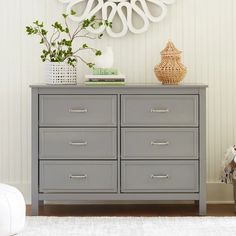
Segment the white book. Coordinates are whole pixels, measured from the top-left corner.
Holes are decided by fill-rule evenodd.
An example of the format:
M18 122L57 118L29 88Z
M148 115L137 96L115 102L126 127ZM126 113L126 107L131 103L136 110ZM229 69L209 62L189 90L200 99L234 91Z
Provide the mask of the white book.
M85 75L85 78L88 79L126 79L126 76L122 74L117 74L119 75Z

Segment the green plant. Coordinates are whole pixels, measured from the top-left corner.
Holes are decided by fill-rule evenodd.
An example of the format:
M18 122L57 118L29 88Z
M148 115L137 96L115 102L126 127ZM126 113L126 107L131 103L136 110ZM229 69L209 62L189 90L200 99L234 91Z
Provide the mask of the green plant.
M75 43L77 39L84 38L91 39L102 38L103 34L96 35L91 33L87 30L89 26L90 27L95 28L99 26L103 25L107 27L112 27L112 23L105 20L101 20L96 18L96 16L92 16L91 18L78 23L78 25L75 30L71 30L68 23L68 18L69 14L62 14L64 21L64 25L58 22L52 23L53 31L50 37L48 35L48 31L44 27L44 22L40 23L37 19L32 26L26 26L26 31L28 35L34 35L39 36L40 40L40 44L44 45L44 49L42 51L41 58L43 62L47 61L54 62L62 62L66 61L70 66L75 66L78 60L78 59L84 62L88 67L92 68L95 64L91 62L88 62L79 55L82 50L91 50L96 56L100 56L102 53L101 51L95 48L89 47L86 43L82 44L79 48L75 49ZM76 15L76 11L71 11L70 15Z

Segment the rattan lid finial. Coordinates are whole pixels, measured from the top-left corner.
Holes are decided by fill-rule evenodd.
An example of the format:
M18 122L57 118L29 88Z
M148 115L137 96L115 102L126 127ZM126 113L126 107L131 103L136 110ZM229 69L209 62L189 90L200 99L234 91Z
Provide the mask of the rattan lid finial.
M178 50L175 46L171 40L169 40L165 48L163 48L165 49L161 51L161 55L168 55L172 56L174 55L178 55L182 53L182 51Z

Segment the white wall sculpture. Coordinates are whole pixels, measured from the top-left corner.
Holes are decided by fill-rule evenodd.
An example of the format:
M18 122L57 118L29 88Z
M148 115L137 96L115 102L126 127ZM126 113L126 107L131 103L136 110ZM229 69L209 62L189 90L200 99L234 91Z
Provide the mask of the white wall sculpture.
M167 10L167 5L173 4L176 0L58 0L61 2L67 4L66 11L68 13L77 5L84 2L87 3L83 13L79 15L70 16L72 21L78 22L82 21L93 16L100 12L104 20L108 20L109 22L113 22L116 14L120 19L122 25L120 32L114 32L112 28L101 26L95 29L94 30L91 26L88 30L92 33L100 34L106 30L108 34L112 37L120 37L125 36L128 31L138 34L147 31L149 26L150 22L158 22L162 20L166 16ZM142 19L143 23L142 27L135 27L132 19L133 11ZM158 16L154 16L149 9L149 5L148 2L155 5L160 8L160 12ZM108 9L112 9L109 12ZM139 5L138 7L137 2Z

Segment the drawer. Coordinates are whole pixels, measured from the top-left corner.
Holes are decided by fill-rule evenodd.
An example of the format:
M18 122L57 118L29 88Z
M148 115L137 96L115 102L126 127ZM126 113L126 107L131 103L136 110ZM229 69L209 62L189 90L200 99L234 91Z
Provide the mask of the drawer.
M123 159L168 159L198 159L198 128L122 128L121 134L122 136L121 155Z
M39 139L39 157L42 159L116 159L117 151L116 138L116 128L40 128L39 131L40 138Z
M198 95L122 95L122 106L121 115L122 119L121 121L123 126L198 126Z
M117 114L116 95L41 95L39 99L39 122L40 126L116 126Z
M117 192L117 161L40 161L40 192Z
M185 192L199 192L198 183L198 161L122 161L122 171L121 188L122 192Z

